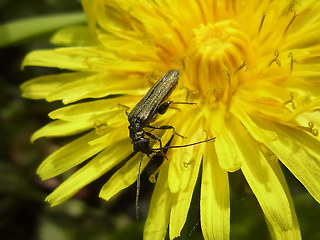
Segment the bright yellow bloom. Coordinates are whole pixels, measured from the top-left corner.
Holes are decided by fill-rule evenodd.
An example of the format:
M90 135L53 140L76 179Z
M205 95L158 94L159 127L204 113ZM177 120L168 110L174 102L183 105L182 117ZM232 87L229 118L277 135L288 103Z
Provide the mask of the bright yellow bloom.
M300 239L300 232L291 197L279 164L280 160L304 186L316 200L320 202L320 145L318 131L320 124L320 70L320 2L316 0L293 1L251 0L246 1L232 0L82 0L90 28L76 27L62 30L53 37L52 42L69 47L36 51L29 54L23 64L67 69L73 71L64 74L44 76L29 81L22 86L23 96L34 99L61 100L66 104L74 103L49 114L53 121L35 133L32 138L66 136L87 131L83 136L63 147L47 158L39 167L38 174L44 179L52 178L91 158L88 162L46 198L53 205L59 204L74 195L81 188L102 175L127 158L133 152L131 141L128 135L128 123L125 111L119 104L132 108L160 76L170 69L179 69L182 73L177 87L170 96L170 100L196 102L195 106L179 106L181 111L170 109L162 116L158 116L153 125L171 125L187 139L174 137L171 145L180 145L203 140L207 136L216 136L216 141L167 151L168 163L162 166L158 175L144 232L144 239L164 239L168 226L170 239L179 236L186 219L198 173L202 170L200 209L202 231L205 239L229 239L230 217L228 172L241 170L260 204L273 239ZM102 188L100 196L107 200L136 180L140 158L139 153L125 163ZM165 144L174 133L168 129L161 138ZM143 169L150 160L144 157ZM75 103L83 98L87 102Z

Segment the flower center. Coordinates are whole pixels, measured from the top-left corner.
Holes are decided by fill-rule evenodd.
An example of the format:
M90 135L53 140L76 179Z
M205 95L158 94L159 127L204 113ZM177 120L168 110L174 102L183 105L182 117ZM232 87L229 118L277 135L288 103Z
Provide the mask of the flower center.
M222 98L226 99L226 93L228 99L233 92L234 92L241 81L238 78L237 73L245 66L245 62L249 55L249 49L250 43L247 35L237 27L237 25L232 21L226 20L215 23L211 23L207 25L202 25L194 30L194 37L191 42L190 49L192 60L190 66L191 84L204 94L214 93L215 97L215 100Z

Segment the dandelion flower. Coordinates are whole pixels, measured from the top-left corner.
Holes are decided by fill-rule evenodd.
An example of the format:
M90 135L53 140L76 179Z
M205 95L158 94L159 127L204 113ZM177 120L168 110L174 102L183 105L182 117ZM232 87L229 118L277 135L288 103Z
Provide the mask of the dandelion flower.
M178 237L185 223L198 174L202 171L200 205L201 227L205 239L229 239L230 217L228 172L241 170L261 206L270 232L273 239L300 239L300 231L291 196L280 166L280 162L301 182L316 201L320 202L320 145L318 131L320 124L320 87L320 57L320 2L315 0L295 1L250 0L246 1L194 0L124 0L83 0L82 4L86 13L89 27L75 27L62 30L54 35L52 43L65 46L50 50L35 51L26 56L22 66L40 66L67 69L67 73L43 76L31 80L22 85L23 96L35 99L45 99L50 102L60 100L67 106L49 113L53 121L33 134L32 141L41 137L57 137L83 133L82 136L53 153L39 166L38 173L42 179L52 178L83 162L88 162L48 196L47 201L56 206L71 197L84 186L103 175L121 162L127 161L102 188L100 197L107 200L136 181L140 159L140 154L132 155L132 145L128 133L128 125L125 109L118 104L128 106L131 110L157 79L169 69L180 69L181 75L178 85L169 98L175 101L196 102L194 106L181 106L180 111L170 109L162 116L156 117L154 125L172 125L184 138L174 136L171 145L178 145L201 141L207 136L216 136L216 143L207 143L179 149L168 149L166 163L159 169L144 232L144 239L163 239L168 228L170 239ZM165 143L175 134L168 129L161 137ZM142 170L150 160L145 156L142 166Z

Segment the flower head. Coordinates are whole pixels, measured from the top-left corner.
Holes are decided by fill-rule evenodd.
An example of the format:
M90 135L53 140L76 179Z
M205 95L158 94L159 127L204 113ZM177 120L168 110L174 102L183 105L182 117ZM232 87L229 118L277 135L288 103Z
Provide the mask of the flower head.
M122 104L132 109L157 79L168 70L178 68L182 72L178 85L171 95L169 100L197 103L193 106L187 105L179 106L180 112L170 108L163 116L157 116L152 126L173 125L176 132L187 138L175 137L173 131L158 131L164 144L174 135L171 145L181 145L203 140L206 136L215 136L217 142L200 144L189 147L168 150L167 157L157 173L157 180L151 203L144 234L145 239L163 239L169 226L170 239L179 236L186 219L195 184L200 170L202 170L200 208L202 233L206 239L228 239L230 207L229 203L228 172L241 170L261 206L271 234L274 239L300 239L300 232L290 193L280 167L279 160L299 180L316 200L320 202L320 144L318 135L320 100L319 96L320 64L319 55L320 3L314 0L296 1L265 1L175 0L144 1L138 0L98 0L94 1L82 0L88 18L89 28L77 27L62 30L53 37L53 43L66 45L66 47L32 52L26 58L23 65L34 65L72 70L64 74L44 76L29 81L22 85L23 95L30 98L52 101L61 100L68 105L49 114L53 121L35 133L32 138L64 136L85 132L82 136L52 154L39 167L38 174L44 179L51 178L91 158L88 162L48 196L47 200L53 205L59 204L72 196L81 188L102 175L126 159L127 161L102 188L100 196L107 200L134 182L137 178L140 155L132 156L132 145L128 133L128 121ZM144 157L142 170L151 159Z

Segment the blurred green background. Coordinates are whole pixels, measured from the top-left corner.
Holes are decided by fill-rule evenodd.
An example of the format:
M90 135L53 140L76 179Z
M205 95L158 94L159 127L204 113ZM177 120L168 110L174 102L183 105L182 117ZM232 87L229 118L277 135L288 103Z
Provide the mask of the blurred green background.
M149 172L142 174L141 195L140 194L141 221L135 220L135 185L117 195L110 201L106 202L98 198L99 190L111 174L107 175L91 184L79 192L76 196L65 203L52 208L44 201L45 197L62 181L71 173L64 174L58 178L42 182L35 173L38 166L44 158L71 139L41 139L32 144L29 139L32 133L50 121L46 114L62 105L59 103L49 103L24 99L20 97L19 85L31 78L45 74L59 72L58 69L28 68L21 72L20 65L25 54L32 50L53 47L48 41L54 30L64 25L81 23L81 5L79 1L47 0L17 0L13 1L1 0L0 5L0 60L0 210L0 239L48 240L115 239L142 239L143 224L146 218L153 187L148 180ZM263 215L255 198L252 194L240 172L230 174L231 194L231 239L270 239ZM310 197L303 187L287 170L283 168L294 199L297 213L301 228L303 239L320 239L320 205ZM198 183L191 206L187 223L183 231L181 239L203 239L201 235L199 211L199 185ZM47 16L62 20L61 22L43 18ZM12 38L9 42L7 29L10 29ZM37 16L44 19L31 19ZM69 21L65 21L66 16ZM3 24L7 24L5 29Z

